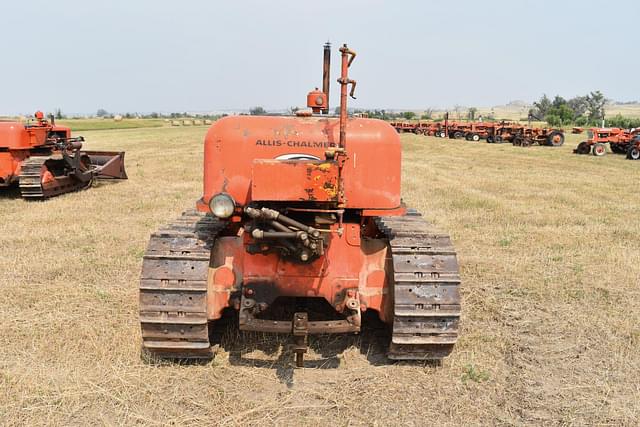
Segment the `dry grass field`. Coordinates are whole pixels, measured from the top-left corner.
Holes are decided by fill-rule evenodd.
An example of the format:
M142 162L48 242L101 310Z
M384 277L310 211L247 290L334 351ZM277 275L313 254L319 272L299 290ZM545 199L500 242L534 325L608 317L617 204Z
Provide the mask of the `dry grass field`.
M295 370L283 339L240 333L231 326L219 325L223 342L215 360L204 365L156 364L141 359L137 307L137 288L142 256L149 233L195 203L201 187L202 145L205 128L154 128L84 132L90 149L125 149L129 181L99 184L95 188L44 202L24 202L13 192L0 196L0 425L284 425L637 425L640 415L640 198L638 191L640 164L611 153L602 158L572 155L577 136L560 148L539 147L523 148L404 135L404 200L452 235L459 253L464 289L462 334L454 353L440 366L387 362L383 356L384 331L373 326L357 337L312 338L308 368Z

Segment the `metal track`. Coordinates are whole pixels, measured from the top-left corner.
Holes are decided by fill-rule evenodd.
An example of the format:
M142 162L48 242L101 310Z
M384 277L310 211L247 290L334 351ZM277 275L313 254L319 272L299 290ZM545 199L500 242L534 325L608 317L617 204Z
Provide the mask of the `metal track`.
M448 235L439 233L415 211L411 211L404 217L380 217L376 219L377 226L388 238L392 256L394 284L393 290L394 314L392 337L387 356L393 360L438 360L448 356L457 340L460 314L460 296L459 292L460 280L455 250Z
M209 339L207 311L207 278L211 248L215 238L222 225L217 219L190 209L170 224L152 234L144 256L140 286L139 300L140 320L144 348L157 357L170 358L207 359L212 357Z
M91 181L86 182L82 182L70 176L56 176L54 181L43 186L42 181L42 168L48 160L61 161L54 156L33 156L22 163L19 178L19 186L22 197L26 199L43 199L65 193L76 191L91 185Z

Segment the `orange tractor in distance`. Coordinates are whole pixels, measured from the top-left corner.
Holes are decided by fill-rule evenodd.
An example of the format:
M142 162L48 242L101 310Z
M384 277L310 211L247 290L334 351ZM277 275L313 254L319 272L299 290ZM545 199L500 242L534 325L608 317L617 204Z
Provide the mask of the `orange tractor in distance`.
M124 167L124 152L81 151L83 137L71 137L71 130L67 127L55 125L53 117L48 121L44 119L44 114L39 111L35 113L35 119L25 124L13 121L0 122L0 188L18 184L22 197L26 199L42 199L89 187L95 178L112 179L127 179Z
M587 154L591 153L596 156L603 156L606 152L606 144L608 144L612 152L619 154L627 154L632 147L633 143L640 134L640 129L627 130L618 128L591 128L588 132L588 139L579 143L574 152L577 154Z
M296 365L302 367L309 334L360 333L364 312L376 313L390 328L391 336L387 356L394 360L438 360L449 354L457 340L460 304L458 263L451 240L401 201L401 142L395 130L385 121L347 116L348 84L352 98L356 83L347 74L356 54L345 45L341 47L340 117L319 114L328 110L329 62L325 54L323 92L316 90L306 99L311 110L292 116L232 116L219 119L207 132L204 147L204 193L194 209L152 234L144 257L140 283L139 306L144 350L159 358L212 358L210 335L225 312L236 312L240 330L292 334Z

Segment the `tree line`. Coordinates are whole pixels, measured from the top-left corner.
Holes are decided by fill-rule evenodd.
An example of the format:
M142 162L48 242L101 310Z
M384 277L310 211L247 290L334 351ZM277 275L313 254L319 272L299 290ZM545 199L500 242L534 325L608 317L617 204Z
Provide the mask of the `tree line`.
M529 117L536 120L545 121L552 126L556 126L575 125L580 126L593 125L591 126L600 125L605 116L604 108L607 100L603 94L599 91L595 91L583 96L577 96L568 100L557 94L552 101L545 93L539 100L533 103L533 107L529 112Z
M631 128L640 127L640 119L627 117L618 114L612 117L605 117L605 106L608 101L600 91L595 91L583 96L578 96L567 100L561 96L556 95L552 101L545 93L537 102L534 102L534 106L529 112L529 117L534 119L546 121L550 126L564 126L568 125L583 126L601 126L604 120L606 126L610 127Z

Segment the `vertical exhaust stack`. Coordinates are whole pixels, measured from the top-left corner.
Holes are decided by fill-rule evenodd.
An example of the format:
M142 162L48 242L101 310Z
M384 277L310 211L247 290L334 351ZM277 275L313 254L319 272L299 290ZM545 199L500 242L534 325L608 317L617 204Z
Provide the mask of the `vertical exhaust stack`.
M331 45L329 41L324 45L323 68L323 79L322 90L326 96L326 108L322 110L322 114L329 114L329 103L330 81L330 73L331 51Z
M348 93L351 98L356 99L354 95L356 84L356 80L349 79L348 74L348 70L356 56L356 53L348 48L345 43L340 49L341 55L341 75L337 82L341 85L340 102L340 131L339 148L346 152L346 127L348 110L347 109L347 86L351 83L351 91Z

